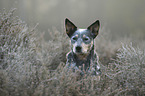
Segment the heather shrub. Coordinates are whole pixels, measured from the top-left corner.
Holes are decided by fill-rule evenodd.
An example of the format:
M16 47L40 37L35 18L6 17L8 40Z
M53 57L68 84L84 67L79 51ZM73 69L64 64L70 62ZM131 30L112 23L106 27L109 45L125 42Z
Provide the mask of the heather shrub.
M33 34L33 30L28 29L27 25L23 22L17 17L13 16L13 13L15 9L13 9L8 12L7 14L5 10L2 11L4 12L0 14L0 49L0 72L1 76L0 81L1 89L0 91L1 95L26 95L31 94L34 92L35 88L38 84L39 78L37 78L38 73L39 69L37 70L38 67L40 63L39 62L37 59L36 53L34 48L35 46L35 44L33 43L35 40L32 35Z
M116 58L116 55L117 49L121 47L121 42L120 40L116 40L112 39L115 38L111 36L113 36L111 32L104 27L102 27L99 32L99 34L95 40L95 47L97 54L98 52L99 58L99 59L103 65L107 65L111 62L111 58ZM125 40L127 44L127 42L129 41Z
M141 96L145 93L143 93L145 87L144 80L145 80L144 76L145 72L145 52L139 49L140 48L135 48L131 45L124 45L120 48L121 45L119 40L114 41L110 39L111 37L110 33L107 32L105 28L101 29L97 39L95 41L95 47L98 54L99 54L102 73L100 77L98 76L85 75L84 77L81 77L78 72L67 71L69 70L65 66L66 58L66 54L70 49L69 43L69 39L65 33L66 32L59 32L54 27L52 32L49 31L50 35L49 41L44 41L44 34L36 30L36 26L33 28L28 27L25 23L18 18L13 15L15 9L11 9L8 13L4 10L4 11L0 13L0 96L81 96L115 96L130 95Z
M108 70L108 74L112 77L112 83L109 88L110 90L110 92L108 91L109 94L112 95L122 96L123 95L143 96L144 95L145 85L145 52L140 50L139 48L133 48L132 43L129 45L122 45L122 48L119 49L117 54L117 58L114 60L113 60L114 62L110 64L110 66Z
M69 72L67 69L66 67L65 69L65 64L63 63L61 63L57 69L52 74L51 78L46 80L46 81L41 82L43 83L43 84L39 86L38 90L43 89L43 91L36 93L40 95L49 96L54 95L54 96L58 95L63 96L76 96L85 95L83 96L88 95L95 95L100 93L96 91L98 90L100 86L99 81L99 77L95 76L88 75L88 76L81 77L79 73L80 72L75 72L75 73L70 70Z
M69 45L69 39L65 33L66 32L60 32L56 30L58 29L54 28L53 29L52 33L50 30L49 32L51 39L47 42L45 43L48 44L44 47L47 47L43 50L47 49L45 50L49 50L49 55L51 56L49 62L50 67L49 67L52 71L52 69L56 69L57 67L60 63L61 62L66 62L66 57L67 51L68 53L70 48Z

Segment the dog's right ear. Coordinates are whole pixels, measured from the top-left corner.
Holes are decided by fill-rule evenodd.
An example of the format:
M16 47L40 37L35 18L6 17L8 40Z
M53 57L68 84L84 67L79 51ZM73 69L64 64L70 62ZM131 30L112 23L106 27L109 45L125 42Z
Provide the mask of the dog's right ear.
M71 37L73 33L77 30L77 28L70 20L66 18L65 20L65 24L66 32L69 37Z

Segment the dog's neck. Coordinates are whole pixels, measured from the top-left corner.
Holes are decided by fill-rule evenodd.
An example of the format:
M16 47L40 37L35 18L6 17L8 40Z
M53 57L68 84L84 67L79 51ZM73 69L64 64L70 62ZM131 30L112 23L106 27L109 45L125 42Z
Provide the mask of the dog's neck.
M75 54L78 60L83 60L81 61L85 60L83 61L87 60L88 55L89 57L89 52L88 54Z

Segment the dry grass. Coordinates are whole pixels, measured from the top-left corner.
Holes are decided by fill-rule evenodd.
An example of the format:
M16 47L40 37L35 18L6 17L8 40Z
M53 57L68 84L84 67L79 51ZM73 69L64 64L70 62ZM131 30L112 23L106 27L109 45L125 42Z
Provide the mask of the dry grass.
M99 55L101 65L102 73L100 81L97 76L88 76L80 77L77 72L75 73L69 71L69 73L65 67L64 68L66 60L65 55L69 50L69 40L65 33L66 32L58 32L55 28L50 34L51 39L47 42L43 40L43 34L37 34L35 26L33 29L26 27L28 26L17 17L13 16L13 9L7 13L5 10L0 14L0 96L87 96L125 96L123 95L143 96L145 88L144 84L145 80L144 76L145 72L145 52L139 49L134 47L130 44L131 45L121 45L120 41L109 41L110 38L105 29L103 27L100 33L100 38L99 35L97 40L96 38L96 49ZM111 58L115 58L112 61Z
M143 96L145 88L145 52L140 50L139 48L133 48L132 43L128 45L122 45L122 48L119 49L117 54L117 58L114 60L113 60L114 62L110 64L108 71L108 74L113 78L112 81L113 82L110 87L111 92L109 94L120 96L123 95L129 96L127 95L142 96Z

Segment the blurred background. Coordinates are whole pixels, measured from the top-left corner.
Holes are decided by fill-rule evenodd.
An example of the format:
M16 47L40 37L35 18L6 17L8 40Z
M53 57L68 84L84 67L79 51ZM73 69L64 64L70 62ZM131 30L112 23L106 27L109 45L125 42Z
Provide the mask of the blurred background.
M37 28L41 32L46 32L45 39L49 41L49 32L48 30L52 31L54 27L55 28L60 32L64 32L64 21L66 17L70 19L77 26L81 28L85 28L87 27L96 20L100 20L101 24L101 28L105 27L105 29L109 30L111 35L113 35L113 39L120 37L126 37L137 38L142 40L145 39L145 0L0 0L0 10L1 12L4 7L8 12L11 8L17 8L16 12L15 12L17 16L18 16L30 26L35 26L38 22L39 24Z

